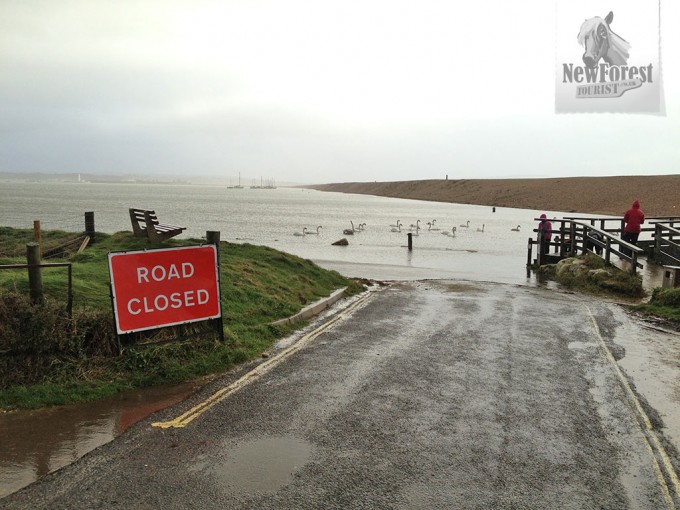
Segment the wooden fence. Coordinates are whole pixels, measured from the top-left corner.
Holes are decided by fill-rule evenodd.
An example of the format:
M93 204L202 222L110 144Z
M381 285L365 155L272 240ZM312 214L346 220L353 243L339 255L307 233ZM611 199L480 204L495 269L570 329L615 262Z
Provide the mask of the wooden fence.
M554 263L567 257L593 252L600 256L608 263L612 263L612 254L627 263L627 270L635 274L638 268L643 268L642 264L638 261L638 257L644 253L644 249L622 240L618 235L621 231L620 227L615 229L607 226L607 222L617 221L620 226L620 220L605 218L565 218L551 220L552 226L552 237L549 242L540 235L536 240L529 238L527 264L532 265L532 249L535 244L539 247L536 262L539 266L548 263ZM538 217L535 221L539 222L542 220ZM538 228L533 231L539 233ZM599 222L599 227L595 226Z
M674 227L673 224L655 223L653 255L655 261L660 264L665 265L680 265L680 229Z

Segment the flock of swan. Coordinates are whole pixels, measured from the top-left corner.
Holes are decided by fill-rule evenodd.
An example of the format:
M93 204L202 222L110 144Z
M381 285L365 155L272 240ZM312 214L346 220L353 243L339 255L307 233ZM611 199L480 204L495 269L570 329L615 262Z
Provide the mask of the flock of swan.
M459 227L454 226L449 229L442 230L436 226L436 218L427 223L428 227L427 231L433 231L451 237L455 237L458 228L469 229L470 225L470 221L466 219L466 223L458 225ZM365 231L366 223L360 223L355 227L354 223L350 219L351 228L342 230L344 235L354 235L355 232ZM322 226L318 225L315 231L311 228L303 227L302 231L297 231L292 234L295 236L319 235ZM408 229L403 229L408 231L413 235L418 236L421 229L420 224L421 220L419 219L414 223L410 224ZM401 233L404 225L398 218L395 224L390 224L390 232ZM477 232L485 233L485 224L482 224L481 228L476 228ZM517 227L509 229L512 231L520 232L521 225L517 225Z

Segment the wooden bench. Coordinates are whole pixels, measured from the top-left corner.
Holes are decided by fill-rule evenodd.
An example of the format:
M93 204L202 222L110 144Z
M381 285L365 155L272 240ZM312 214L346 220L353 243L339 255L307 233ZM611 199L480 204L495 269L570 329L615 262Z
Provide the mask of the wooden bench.
M146 237L152 242L160 242L182 233L187 227L165 224L161 224L158 220L155 211L136 208L130 208L129 210L133 232L136 237Z

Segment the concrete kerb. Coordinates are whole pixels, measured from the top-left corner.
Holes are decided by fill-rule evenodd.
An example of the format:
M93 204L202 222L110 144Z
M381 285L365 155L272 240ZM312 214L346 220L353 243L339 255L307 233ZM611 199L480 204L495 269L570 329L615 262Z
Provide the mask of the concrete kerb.
M306 320L317 315L327 308L331 306L343 297L347 287L344 287L333 292L329 297L323 298L314 303L304 308L298 313L287 318L281 319L271 323L272 325L293 324Z

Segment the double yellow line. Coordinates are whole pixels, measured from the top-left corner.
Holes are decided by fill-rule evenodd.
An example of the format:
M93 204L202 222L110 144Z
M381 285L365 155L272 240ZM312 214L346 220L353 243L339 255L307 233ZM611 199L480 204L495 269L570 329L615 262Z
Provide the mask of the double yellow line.
M671 492L671 487L678 498L680 495L680 481L668 454L658 438L649 418L639 400L605 342L593 313L588 306L583 304L592 322L600 344L601 349L609 362L614 368L620 383L634 407L638 416L638 425L646 440L648 448L653 459L658 480L669 508L676 509Z
M257 367L229 385L219 390L211 396L173 420L162 422L154 422L151 426L162 428L184 428L191 422L232 394L254 381L260 376L266 373L326 331L345 319L360 306L373 296L373 291L366 294L330 320L311 332L307 334L294 344L273 357L262 363Z

